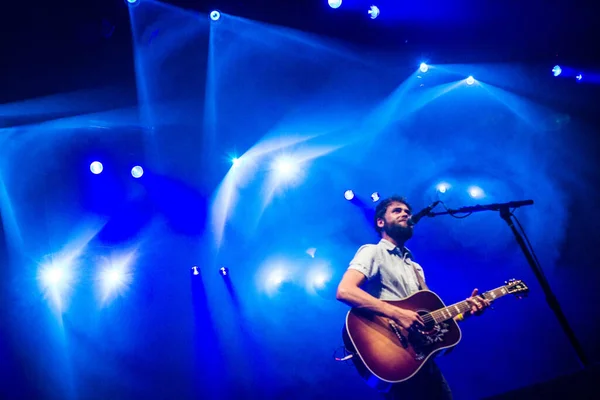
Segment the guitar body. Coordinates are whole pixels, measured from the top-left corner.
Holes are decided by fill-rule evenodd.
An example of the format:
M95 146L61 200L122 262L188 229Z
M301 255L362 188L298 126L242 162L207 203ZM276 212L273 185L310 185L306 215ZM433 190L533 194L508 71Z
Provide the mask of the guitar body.
M399 325L391 325L389 319L369 312L361 311L353 308L348 312L343 332L343 338L345 346L350 352L355 353L352 359L360 375L367 381L368 385L382 391L386 390L393 384L405 381L414 376L429 359L435 357L441 351L452 347L458 344L461 338L461 332L459 326L452 318L440 323L431 322L424 328L418 331L409 332ZM444 308L444 303L436 294L430 291L419 291L405 299L397 301L385 301L393 306L414 311L422 315Z

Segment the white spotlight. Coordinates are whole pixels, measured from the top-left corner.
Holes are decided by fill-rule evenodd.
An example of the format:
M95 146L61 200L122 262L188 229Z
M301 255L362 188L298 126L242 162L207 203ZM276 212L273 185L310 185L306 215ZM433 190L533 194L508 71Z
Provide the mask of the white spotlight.
M353 199L355 195L354 194L352 190L346 190L344 194L345 199L349 201Z
M475 81L475 79L471 76L469 76L466 80L467 85L473 85Z
M90 167L90 171L94 174L99 174L103 171L103 167L102 163L98 162L99 161L95 161L91 163Z
M429 67L428 66L426 63L421 63L419 68L422 73L426 73L427 72Z
M144 172L142 167L140 166L136 166L132 168L131 173L134 178L140 178L143 174Z
M375 202L379 201L380 197L380 196L378 192L374 192L373 194L372 192L371 198L373 202Z
M328 0L328 3L331 8L336 9L340 7L342 3L342 0Z
M485 194L484 193L484 192L480 187L476 186L471 186L470 188L469 186L468 192L471 197L475 199L483 198Z
M216 21L220 19L221 15L221 13L217 10L213 10L209 15L211 20Z
M436 190L441 193L446 193L450 188L450 184L449 184L445 182L441 182L436 186Z
M59 267L52 266L47 268L43 269L40 275L43 281L43 284L48 287L54 287L60 285L67 277L64 269Z
M130 265L129 267L130 262L128 258L124 258L124 259L115 264L110 264L103 267L98 276L102 298L102 304L113 298L123 294L128 288L132 280L133 276Z
M52 263L41 267L38 273L38 280L45 297L52 302L55 307L59 310L63 310L65 305L64 302L69 295L73 285L74 279L71 262L67 260L63 260L63 262Z
M375 19L379 16L380 12L379 8L377 6L373 5L372 5L369 10L368 13L369 14L371 19Z
M296 177L299 173L300 169L296 161L292 158L288 156L279 156L274 160L272 164L272 168L276 174L276 178L283 180L290 180Z

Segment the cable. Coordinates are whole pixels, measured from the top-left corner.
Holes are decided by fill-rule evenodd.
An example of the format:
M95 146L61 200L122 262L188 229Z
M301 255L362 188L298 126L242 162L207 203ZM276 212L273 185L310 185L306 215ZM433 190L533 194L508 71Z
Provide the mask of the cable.
M471 212L463 216L457 216L447 207L443 201L440 201L440 204L442 204L444 208L448 213L451 217L458 219L463 219L468 217L474 213L472 212Z
M355 354L348 351L345 346L341 346L334 350L333 357L335 361L344 362L348 364L347 361L349 361ZM342 356L340 357L336 356L336 355L340 350L341 348Z
M544 273L541 267L541 263L540 263L530 242L524 229L516 216L511 210L510 214L514 219L518 226L523 236L531 254L538 267L539 272L546 278Z

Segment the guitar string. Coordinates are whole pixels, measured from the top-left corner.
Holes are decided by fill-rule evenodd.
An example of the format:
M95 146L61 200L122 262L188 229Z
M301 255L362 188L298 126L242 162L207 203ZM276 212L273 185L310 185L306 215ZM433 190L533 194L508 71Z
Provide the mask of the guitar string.
M442 314L438 317L446 318L443 312L441 312L442 308L423 315L421 317L425 323L433 322L437 319L435 314ZM461 309L466 306L465 310L460 312L465 312L471 308L466 301L464 301L445 307L444 309L451 309L457 307ZM489 292L486 292L481 295L485 299L487 294L495 292L501 289L497 289ZM446 320L450 318L444 319Z

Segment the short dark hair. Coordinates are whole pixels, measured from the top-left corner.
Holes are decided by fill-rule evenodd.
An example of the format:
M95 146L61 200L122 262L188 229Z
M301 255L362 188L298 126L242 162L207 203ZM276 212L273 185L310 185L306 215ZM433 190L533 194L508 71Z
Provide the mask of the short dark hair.
M392 203L397 202L401 203L407 206L410 211L412 211L411 205L407 202L406 198L398 195L394 195L390 197L382 200L377 204L375 211L374 220L374 226L377 232L381 234L382 229L377 224L378 219L384 219L384 216L388 208Z

